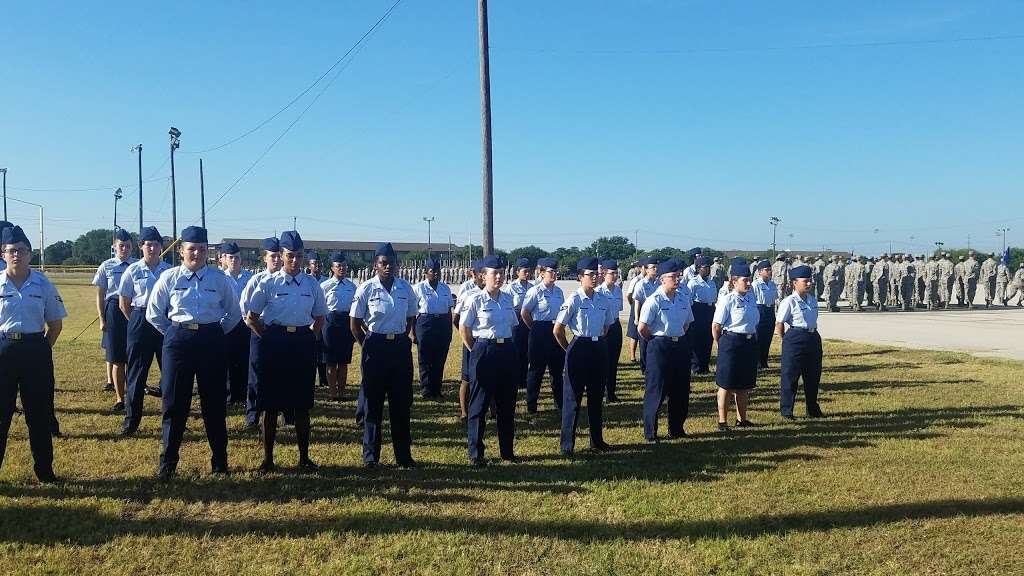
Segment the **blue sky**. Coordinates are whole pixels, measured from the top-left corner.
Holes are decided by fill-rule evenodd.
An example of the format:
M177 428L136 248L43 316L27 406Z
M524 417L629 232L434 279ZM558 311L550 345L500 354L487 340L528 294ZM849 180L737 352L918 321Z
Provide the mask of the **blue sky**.
M601 234L637 235L641 248L702 245L759 250L771 241L770 215L780 216L779 245L796 249L925 250L935 241L998 250L997 227L1009 227L1010 244L1024 244L1023 182L1024 4L1017 2L956 2L514 1L491 1L490 12L496 245L507 249L531 243L547 248L587 244ZM233 139L263 121L312 83L386 11L394 0L363 0L314 3L199 2L11 3L0 22L0 167L8 167L8 195L46 205L47 243L110 224L113 188L124 186L120 224L137 228L136 159L129 146L144 145L145 220L170 233L167 131L172 124L184 132L176 159L179 228L199 220L198 158L204 158L208 205L224 192L308 106L320 85L257 132L221 150L195 154ZM471 0L404 0L288 134L207 215L212 236L262 237L291 227L292 216L307 239L426 240L425 216L434 216L434 241L479 242L481 203L476 3ZM36 209L10 202L10 217L34 232Z

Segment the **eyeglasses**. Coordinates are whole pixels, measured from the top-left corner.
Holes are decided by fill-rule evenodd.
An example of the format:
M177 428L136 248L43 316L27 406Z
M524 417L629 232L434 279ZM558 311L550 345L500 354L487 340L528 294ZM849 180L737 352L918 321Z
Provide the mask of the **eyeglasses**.
M5 255L24 255L29 254L30 250L26 248L10 248L6 249L3 249L2 252Z

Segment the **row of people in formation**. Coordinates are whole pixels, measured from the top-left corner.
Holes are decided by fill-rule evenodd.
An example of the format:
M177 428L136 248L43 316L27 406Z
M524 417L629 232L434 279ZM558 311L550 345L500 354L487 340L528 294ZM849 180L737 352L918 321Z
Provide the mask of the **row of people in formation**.
M605 262L606 274L602 280L597 259L585 258L578 265L580 287L567 299L553 283L557 262L541 261L542 281L524 290L517 307L515 281L505 290L505 261L493 256L478 261L479 284L461 293L453 315L446 285L430 279L413 286L392 274L398 260L390 244L381 244L374 258L375 277L357 287L343 277L344 255L332 257L334 276L322 282L303 272L303 239L293 230L264 244L267 269L242 284L230 274L207 268L207 231L193 226L181 232L181 266L163 270L157 230L148 228L142 235L143 260L127 265L118 286L119 305L129 300L130 308L118 310L127 319L128 403L122 434L133 435L138 428L148 366L154 356L161 362L162 435L159 476L173 477L195 383L198 387L214 473L228 472L225 390L232 336L243 321L249 346L247 398L255 418L262 416L264 459L258 471L273 471L277 415L284 413L295 423L300 468L316 470L308 451L318 341L335 387L351 357L353 342L361 343L361 381L356 417L363 429L363 463L375 467L380 459L384 404L388 404L395 459L400 466L411 467L412 343L418 344L423 395L438 395L449 321L457 324L464 351L464 403L469 459L476 466L485 465L483 440L488 410L496 415L501 458L516 461L513 446L515 401L522 379L521 343L527 335L527 410L535 411L541 373L557 361L542 362L550 340L564 353L564 385L553 398L562 415L561 452L572 455L582 400L586 395L591 449L608 450L603 438L601 409L607 375L619 349L609 350L609 332L619 328L612 262ZM667 399L669 436L682 437L688 402L695 320L691 289L680 284L681 262L644 262L649 272L645 282L659 287L631 299L638 310L636 329L645 347L640 356L645 370L644 433L648 441L658 441L657 416ZM733 276L718 298L708 331L718 343L719 422L725 428L725 400L735 398L738 426L746 426L746 394L756 382L759 314L747 271ZM820 416L816 398L821 349L816 330L816 305L808 274L797 268L792 272L795 299L785 302L775 329L784 336L782 415L791 418L797 378L804 377L809 416ZM52 467L52 445L49 453L31 441L37 466ZM21 341L17 334L34 334L0 323L4 341ZM48 327L45 334L51 345L60 329ZM742 272L747 264L736 261L731 271ZM48 409L52 415L52 368ZM705 281L705 264L694 262ZM28 426L38 425L36 409ZM520 290L530 279L519 277Z

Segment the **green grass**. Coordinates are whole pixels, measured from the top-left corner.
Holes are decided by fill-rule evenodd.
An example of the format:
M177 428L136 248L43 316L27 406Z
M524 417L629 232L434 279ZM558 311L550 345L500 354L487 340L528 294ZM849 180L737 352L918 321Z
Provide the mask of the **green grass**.
M477 470L466 466L465 429L459 425L451 382L444 402L414 402L414 455L423 467L406 472L389 465L370 472L360 469L360 431L353 422L354 404L319 401L314 413L312 457L324 466L318 475L304 475L291 468L297 458L292 430L283 430L277 460L283 470L266 478L252 474L261 457L258 438L242 433L243 416L236 410L229 415L231 478L211 478L201 420L190 420L177 480L166 486L154 480L159 450L157 403L149 397L139 437L117 440L120 418L105 413L114 399L99 390L105 378L95 325L75 343L70 342L93 318L92 288L79 285L60 286L72 314L56 352L58 413L66 438L55 440L56 470L67 482L45 487L34 482L23 419L16 417L0 481L0 565L3 573L190 574L380 574L385 573L532 574L1003 574L1024 572L1017 553L1024 538L1023 365L1013 361L827 341L822 406L830 418L786 423L777 417L777 369L760 380L750 415L760 428L716 433L712 381L706 377L695 381L687 439L650 446L643 443L639 419L642 381L625 348L619 380L625 402L606 407L606 439L620 449L597 456L583 451L573 462L557 457L558 423L546 391L540 415L529 419L520 401L516 448L524 463ZM487 440L489 456L497 456L493 424ZM451 354L447 374L455 379L458 357ZM586 447L584 417L578 446ZM392 462L386 438L383 461Z

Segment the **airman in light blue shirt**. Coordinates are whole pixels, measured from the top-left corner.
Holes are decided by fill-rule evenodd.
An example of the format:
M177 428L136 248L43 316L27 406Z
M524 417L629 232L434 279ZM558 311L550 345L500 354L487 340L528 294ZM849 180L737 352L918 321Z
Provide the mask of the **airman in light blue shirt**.
M694 319L689 291L681 284L680 284L673 297L669 298L663 287L659 288L645 300L640 312L640 322L648 327L652 336L680 337L684 335L689 325Z
M67 314L63 301L54 285L40 272L31 269L27 278L19 289L8 275L8 270L0 271L0 334L15 333L31 334L44 332L45 324L66 318Z
M357 289L350 310L350 318L363 320L370 332L382 334L405 334L408 330L408 319L416 317L418 305L416 295L407 281L398 277L394 278L391 292L385 288L378 277L374 277L360 285Z
M528 290L523 300L521 309L530 312L533 321L554 321L565 299L563 291L553 281L549 287L543 283L535 285Z
M757 309L755 298L750 290L741 295L734 290L719 298L716 305L713 321L721 326L724 331L743 334L755 334L760 315Z
M617 321L617 314L606 295L595 289L592 297L588 297L582 287L575 290L560 308L555 321L560 324L569 328L575 337L592 338L597 338L605 335L609 325Z
M347 278L339 280L333 276L319 285L324 293L327 305L328 311L332 312L336 311L340 311L347 314L350 309L357 288L355 284Z
M129 235L127 241L117 240L116 244L125 245L123 258L119 249L119 256L105 260L99 266L91 284L104 291L104 301L117 297L123 275L130 265L137 262L136 258L126 256L131 252L131 240Z
M453 303L452 295L449 287L443 282L437 282L437 288L431 288L429 280L423 280L412 287L417 297L418 313L423 314L446 314L452 309Z
M139 308L145 307L158 278L166 271L174 267L161 259L155 269L151 269L142 259L129 265L122 276L118 292L119 296L129 299L132 307Z
M173 322L204 324L219 322L225 333L229 332L241 321L241 311L232 281L219 270L213 270L205 266L193 272L183 265L165 272L158 278L147 306L146 319L164 335Z
M460 326L466 326L470 328L474 339L480 338L487 339L512 339L513 330L519 321L515 311L512 296L506 292L499 291L498 298L493 298L485 291L478 288L467 300L464 311L460 318Z
M776 322L787 324L793 327L813 330L817 330L818 310L818 304L816 296L812 291L802 298L795 292L793 292L781 301L776 316Z
M279 325L287 327L312 326L316 318L324 317L328 310L322 289L312 276L302 273L292 276L281 270L264 278L254 290L247 311L258 315L264 325Z
M718 296L718 289L714 280L709 277L705 278L698 274L690 278L689 282L685 286L689 292L693 302L704 304L713 305L717 302Z

